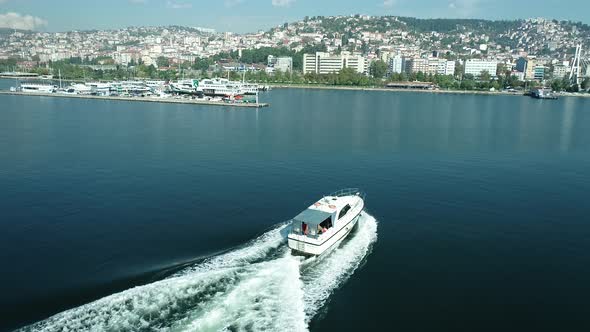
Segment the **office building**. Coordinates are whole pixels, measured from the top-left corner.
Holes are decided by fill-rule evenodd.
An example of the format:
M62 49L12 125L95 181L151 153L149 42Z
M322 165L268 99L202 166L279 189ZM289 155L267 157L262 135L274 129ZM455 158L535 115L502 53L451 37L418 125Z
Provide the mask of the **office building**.
M497 61L493 61L474 59L470 59L465 62L465 74L470 74L475 77L479 77L483 71L487 71L492 77L497 77L497 67L498 63Z
M533 70L533 79L539 81L543 81L545 77L546 68L545 66L537 65Z
M404 71L404 67L405 59L399 55L396 56L389 59L388 68L388 72L391 74L400 74Z
M345 68L349 68L353 69L358 73L367 73L368 67L367 59L365 57L358 55L354 55L344 52L340 55L330 55L329 53L321 52L317 52L314 54L304 54L303 59L303 70L304 74L308 73L325 74L336 73Z

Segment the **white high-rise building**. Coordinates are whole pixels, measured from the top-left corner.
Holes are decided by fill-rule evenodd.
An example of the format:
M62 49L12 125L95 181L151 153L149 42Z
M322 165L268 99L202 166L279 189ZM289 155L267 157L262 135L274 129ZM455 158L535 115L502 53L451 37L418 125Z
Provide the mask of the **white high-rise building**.
M344 58L344 68L349 68L353 69L358 73L366 73L368 70L367 61L365 57L358 55L355 56L351 55L345 55Z
M395 74L399 74L403 72L404 66L404 59L400 55L396 55L396 56L389 59L388 68L389 73Z
M344 68L350 68L359 73L366 73L368 68L367 61L363 56L344 53L340 55L331 55L328 53L322 52L318 52L314 54L304 54L303 59L303 70L304 74L307 73L328 74L337 72Z
M497 77L497 67L498 63L497 61L493 61L474 59L470 59L465 62L465 74L470 74L475 77L479 77L483 71L487 71L492 77Z
M439 60L439 64L437 72L440 75L454 75L455 71L455 61L447 61L443 59Z
M317 53L315 54L304 54L303 57L303 72L304 74L309 73L317 73L318 71L318 64L319 62L317 58Z

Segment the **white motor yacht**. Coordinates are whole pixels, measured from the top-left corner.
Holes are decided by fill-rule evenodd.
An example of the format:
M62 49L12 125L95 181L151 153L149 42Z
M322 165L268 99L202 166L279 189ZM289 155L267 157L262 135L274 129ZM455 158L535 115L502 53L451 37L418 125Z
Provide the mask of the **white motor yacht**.
M70 88L73 89L76 94L80 94L87 95L91 94L92 90L91 86L87 85L83 83L75 83L71 84Z
M288 245L294 253L315 256L320 255L337 244L349 234L358 221L364 208L364 204L365 194L355 187L350 189L344 189L324 197L293 218L291 231L288 235Z

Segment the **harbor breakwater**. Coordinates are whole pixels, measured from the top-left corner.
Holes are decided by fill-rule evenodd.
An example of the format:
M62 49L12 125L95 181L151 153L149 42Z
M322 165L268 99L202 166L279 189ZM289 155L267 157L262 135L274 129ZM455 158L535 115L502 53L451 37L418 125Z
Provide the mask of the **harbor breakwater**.
M27 92L0 91L0 94L7 95L28 96L32 96L66 98L78 98L89 99L110 100L144 102L167 103L185 104L204 105L216 106L237 107L245 107L252 108L267 107L271 105L268 103L250 103L238 102L216 101L199 99L177 98L162 98L140 97L101 96L70 94L47 93Z

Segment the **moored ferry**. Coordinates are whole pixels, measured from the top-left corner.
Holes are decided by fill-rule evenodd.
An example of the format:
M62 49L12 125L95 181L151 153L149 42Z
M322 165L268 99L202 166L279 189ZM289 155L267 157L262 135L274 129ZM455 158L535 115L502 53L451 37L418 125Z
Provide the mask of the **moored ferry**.
M205 79L200 82L199 88L205 95L210 96L228 96L239 95L243 94L241 87L241 83L232 82L226 79L220 78L216 78L212 79Z
M244 95L255 95L258 93L259 89L259 85L254 83L241 83L241 87L240 87Z
M312 205L292 219L292 227L288 237L288 245L293 253L314 256L320 255L337 244L349 234L357 223L364 208L365 194L358 189L352 188L350 189L344 189L324 197Z
M180 80L176 82L170 82L168 86L168 91L174 93L178 94L197 95L202 95L202 93L199 89L199 80L194 80L189 79L187 80Z
M25 83L24 83L20 83L20 89L22 92L39 93L52 93L57 90L57 86L48 84Z

